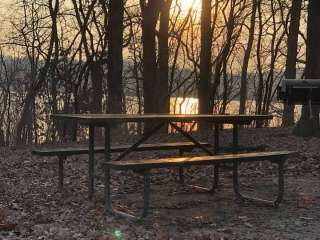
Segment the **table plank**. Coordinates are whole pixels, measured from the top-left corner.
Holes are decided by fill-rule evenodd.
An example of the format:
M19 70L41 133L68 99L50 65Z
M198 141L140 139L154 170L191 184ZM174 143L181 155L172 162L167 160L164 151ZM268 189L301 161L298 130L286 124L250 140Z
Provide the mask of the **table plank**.
M114 161L106 163L106 165L119 170L135 169L162 168L166 168L172 166L176 167L180 166L199 165L207 165L220 163L229 162L233 163L234 160L246 162L257 160L275 160L297 153L293 151L275 151L273 152L264 152L244 153L230 154L209 156L185 157L175 157L159 159L130 160L124 161Z
M111 123L128 122L150 122L154 121L177 122L190 122L204 120L211 122L225 124L231 124L235 123L244 124L249 124L253 121L262 120L271 120L273 117L273 115L222 115L200 114L53 114L52 117L59 119L71 120L75 120L81 124L88 125L102 125Z

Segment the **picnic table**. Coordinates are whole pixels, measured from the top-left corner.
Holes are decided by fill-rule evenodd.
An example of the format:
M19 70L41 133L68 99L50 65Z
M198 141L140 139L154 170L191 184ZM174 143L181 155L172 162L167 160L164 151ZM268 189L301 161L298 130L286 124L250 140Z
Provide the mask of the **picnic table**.
M239 134L239 125L248 125L255 121L269 120L273 118L273 115L222 115L200 114L179 114L175 115L171 114L121 114L54 114L53 117L63 120L72 120L89 127L89 187L89 198L92 198L94 190L94 161L95 142L94 135L96 127L104 127L105 133L105 162L109 162L111 159L111 139L110 128L116 123L139 122L152 122L156 123L153 129L143 135L143 137L127 149L119 156L114 160L120 160L136 149L140 145L146 141L165 125L168 124L174 129L196 145L199 148L207 154L212 155L219 153L219 129L220 124L232 124L233 128L233 151L237 153ZM198 122L204 120L214 124L214 148L213 150L202 144L182 128L177 125L178 122Z
M122 170L130 169L130 167L144 170L154 167L170 167L170 164L181 164L172 160L163 162L161 166L157 163L150 161L143 164L139 163L133 166L128 160L127 162L117 164L116 161L121 160L131 152L135 150L157 132L161 127L169 125L187 139L196 145L200 149L209 156L213 156L219 154L219 130L221 124L231 124L233 135L232 147L233 153L237 153L239 142L239 125L248 125L255 121L264 121L273 119L273 115L222 115L200 114L179 114L177 115L167 114L80 114L54 114L53 117L62 121L71 120L76 122L89 128L89 150L88 148L89 158L88 177L89 179L88 184L89 198L92 198L94 191L94 185L95 139L94 135L96 127L104 127L104 136L105 174L106 206L107 210L111 210L110 179L110 168L114 168ZM111 161L111 135L110 130L113 125L121 123L127 123L129 122L148 122L153 123L153 128L147 132L136 142L126 149L113 161ZM200 121L207 121L214 125L214 144L213 149L200 143L197 139L184 130L178 123L188 122L192 123ZM187 163L192 165L194 160L195 163L207 164L209 160L218 160L215 164L214 173L215 178L214 187L218 184L219 167L219 163L224 161L224 158L217 159L193 159ZM269 160L270 157L282 156L290 154L289 153L276 153L255 155L256 159L263 158ZM148 187L150 183L145 171L141 171L145 176L145 185L144 198L148 199ZM235 156L226 158L232 160L236 159L253 158L253 154L248 156ZM144 209L144 215L146 215L146 209ZM148 207L148 202L146 208Z

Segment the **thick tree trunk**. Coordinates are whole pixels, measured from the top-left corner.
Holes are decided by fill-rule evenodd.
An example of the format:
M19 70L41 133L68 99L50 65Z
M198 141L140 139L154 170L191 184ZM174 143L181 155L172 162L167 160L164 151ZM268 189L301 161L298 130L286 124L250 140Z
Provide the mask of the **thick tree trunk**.
M107 113L122 113L124 105L123 98L123 79L122 75L123 69L123 55L122 51L123 45L123 28L124 8L124 4L123 0L109 0L109 11L108 34L108 55L107 64L108 68L107 79L108 92L107 107Z
M142 13L142 34L143 56L143 91L144 109L144 113L157 113L157 104L158 100L157 95L158 90L155 88L157 85L157 65L156 42L156 25L159 17L161 5L161 0L151 0L147 1L143 0L140 0L140 2ZM145 127L144 132L148 132L152 128L152 124L145 123Z
M310 0L308 8L308 17L307 36L306 59L306 64L305 75L306 79L320 79L320 16L320 0ZM320 106L315 106L310 104L304 106L301 117L294 131L295 134L303 136L320 136L319 114Z
M264 85L263 78L262 66L261 59L261 49L262 35L263 27L262 18L261 1L259 1L257 5L259 22L259 26L257 44L257 55L256 53L257 60L258 76L259 76L258 80L258 84L256 96L256 114L261 114L262 112L262 101ZM258 128L262 127L262 123L261 121L257 121L256 126Z
M247 99L247 91L248 93L247 84L248 66L252 48L254 40L255 23L256 19L257 1L258 0L252 0L252 11L251 15L250 26L248 35L249 35L247 44L244 55L242 68L241 73L241 80L240 95L240 99L239 114L245 114L246 103Z
M208 114L212 113L211 94L210 95L211 87L212 65L211 59L212 53L212 42L211 19L211 8L212 0L202 0L201 17L201 39L200 62L200 77L198 87L199 111L198 109L199 114ZM201 122L199 126L200 131L206 131L209 126L206 122Z
M158 96L157 107L157 112L162 113L169 113L170 109L170 95L168 91L169 89L168 77L169 69L168 65L169 63L169 48L168 44L169 36L169 25L170 9L172 0L164 0L161 7L160 17L159 40L159 51L158 58L159 65L157 81L157 88L156 86Z
M160 0L149 0L148 2L142 1L141 5L142 11L142 31L143 53L143 85L144 107L144 113L152 113L156 112L156 106L155 87L157 80L157 67L156 44L156 24L159 16L160 10Z
M291 18L290 25L289 29L287 55L286 64L285 79L296 79L296 66L297 54L298 42L298 38L300 23L301 12L302 0L293 0L291 10ZM294 105L290 105L285 102L282 120L282 126L285 127L290 126L294 124Z

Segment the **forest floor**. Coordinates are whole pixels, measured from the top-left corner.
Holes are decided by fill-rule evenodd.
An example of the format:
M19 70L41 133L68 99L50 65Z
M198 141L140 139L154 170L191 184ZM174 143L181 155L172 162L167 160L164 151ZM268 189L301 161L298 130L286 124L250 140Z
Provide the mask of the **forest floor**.
M176 174L174 170L157 170L152 173L151 212L146 219L139 221L132 221L125 219L112 217L104 212L103 189L103 175L98 163L96 190L95 198L90 202L87 197L87 157L70 157L65 165L65 188L61 191L57 191L57 160L50 158L36 157L29 154L32 147L18 148L0 148L0 239L33 239L38 240L55 239L67 240L77 239L82 240L157 239L163 240L176 239L220 239L320 239L320 140L315 138L302 138L293 136L290 129L240 129L240 145L266 145L268 150L294 150L299 152L297 156L291 157L286 164L285 199L282 205L277 209L255 205L251 203L241 204L237 202L232 190L231 172L222 172L220 187L214 195L200 194L194 190L183 187L174 181ZM276 166L267 163L245 164L241 167L242 186L246 192L272 198L276 190ZM116 205L125 205L134 210L141 210L142 204L141 194L142 186L142 178L130 172L113 174L113 184L114 200ZM186 180L189 183L205 185L210 182L208 177L213 170L209 167L188 168ZM173 152L155 152L133 153L130 158L152 157L156 155L167 156L177 154ZM223 130L221 141L226 144L231 141L231 130ZM212 141L213 137L211 135L199 137L203 140ZM178 138L178 136L173 136L163 139L166 141ZM97 161L103 162L103 156L99 155ZM128 141L134 141L132 136Z

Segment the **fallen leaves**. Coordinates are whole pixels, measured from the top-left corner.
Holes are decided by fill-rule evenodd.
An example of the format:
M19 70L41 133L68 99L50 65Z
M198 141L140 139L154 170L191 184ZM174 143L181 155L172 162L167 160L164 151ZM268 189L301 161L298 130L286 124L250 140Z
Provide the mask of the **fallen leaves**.
M309 194L301 193L298 195L297 206L299 208L310 208L315 204L315 200L316 200L314 196L313 196Z
M151 207L151 216L143 221L133 222L107 215L104 210L103 174L98 172L99 177L96 182L96 193L93 201L87 200L87 157L69 157L65 164L65 188L61 191L57 191L57 170L56 162L48 158L35 158L31 156L28 149L0 149L4 153L0 157L0 239L14 240L18 239L51 240L118 240L115 235L122 236L121 240L148 240L201 240L212 239L216 240L255 239L313 239L312 231L317 231L320 227L318 222L320 191L319 173L320 143L319 139L303 139L292 136L287 129L240 129L240 145L254 145L265 144L271 150L283 149L297 150L301 153L288 161L286 170L285 203L278 209L259 207L252 204L240 205L233 200L231 173L222 171L221 186L213 196L199 193L181 188L173 180L173 172L165 170L154 171L152 180ZM117 178L113 185L115 208L121 203L138 212L142 208L141 194L142 179L136 175L128 172L112 178ZM267 163L264 163L241 168L241 179L246 191L255 192L260 182L268 175L268 187L263 186L259 191L270 193L276 179L273 174L276 168ZM205 168L199 167L186 170L186 182L201 185L210 185L212 181L212 173ZM228 145L232 139L231 133L226 130L221 138L221 145ZM157 156L164 153L138 153L139 158L153 154Z

